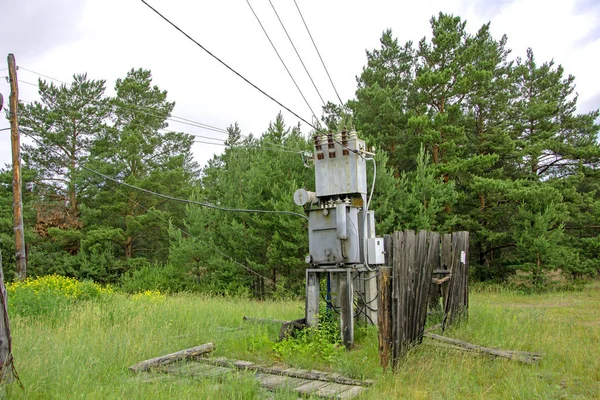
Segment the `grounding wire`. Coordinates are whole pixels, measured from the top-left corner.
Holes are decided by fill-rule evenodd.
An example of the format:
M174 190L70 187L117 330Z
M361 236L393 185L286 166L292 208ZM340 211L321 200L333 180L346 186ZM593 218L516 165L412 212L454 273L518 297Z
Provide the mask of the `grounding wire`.
M273 10L283 29L298 58L302 65L314 88L318 95L321 100L322 104L325 105L325 102L312 77L309 72L293 42L273 3L271 0L268 0Z
M343 107L344 104L340 97L331 77L327 68L312 36L304 18L296 1L297 0L294 0L295 5L302 20L309 36L317 53L322 64L325 70L331 84L342 107Z
M148 4L145 0L141 0L144 4L169 24L181 33L187 38L224 66L247 83L290 113L309 126L316 130L317 128L312 124L287 107L253 83L246 78L223 61L198 42L154 8Z
M293 76L287 66L283 60L276 47L269 36L260 19L256 13L251 5L249 0L245 0L259 24L262 30L272 47L291 79L307 106L311 112L312 116L318 121L315 114L313 110Z

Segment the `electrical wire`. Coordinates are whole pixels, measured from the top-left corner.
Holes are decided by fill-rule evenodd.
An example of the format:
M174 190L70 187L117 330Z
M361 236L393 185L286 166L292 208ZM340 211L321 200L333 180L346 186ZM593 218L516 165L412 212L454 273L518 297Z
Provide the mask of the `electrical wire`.
M302 20L309 36L325 70L331 84L335 92L341 106L343 107L344 104L340 97L331 77L327 68L312 36L304 18L296 1L297 0L294 0L295 5Z
M260 19L256 13L251 5L249 0L245 0L251 10L268 40L272 47L291 79L310 111L313 117L318 120L313 110L293 76L287 66L283 60L276 47L269 36Z
M284 105L280 102L243 76L207 49L176 25L164 16L158 11L147 3L145 0L141 0L144 4L169 24L212 57L232 72L254 88L270 99L303 122L314 129L317 130L315 126L307 121L289 108Z
M227 135L229 134L228 130L187 118L170 114L171 115L165 119L169 121L212 131ZM160 117L164 117L164 115L158 113L146 107L144 108L131 104L117 104L116 107L126 109L138 111L143 114ZM31 73L39 75L55 81L63 83L70 86L73 85L60 80L38 72L19 66L19 68ZM272 143L268 143L269 146L275 147L279 147L290 150L289 152L294 152L299 153L304 151L302 150L289 147L282 144ZM248 135L240 134L240 137L247 138L251 138ZM94 98L85 98L83 99L92 100L97 100ZM196 135L187 132L183 132L194 136ZM24 103L28 101L20 100ZM66 111L65 109L57 108Z
M123 186L165 199L178 202L197 205L204 207L228 212L251 213L278 214L283 215L293 215L308 220L308 216L290 211L263 210L257 209L239 209L222 207L207 203L199 202L187 199L183 199L155 192L135 186L113 178L80 164L80 168ZM36 138L24 131L20 130L21 133L40 144L40 143Z
M322 103L325 107L325 102L312 77L309 72L293 42L285 26L276 10L274 5L271 0L268 0L273 10L283 29L298 58L302 65L314 88L318 95Z
M222 251L211 243L203 241L196 236L191 234L185 230L177 226L175 226L179 231L191 238L211 248L217 253L232 262L240 266L255 275L263 279L276 285L274 281L269 278L264 276L247 266L236 260L232 257ZM107 188L108 187L116 193L124 197L138 206L168 223L172 223L162 215L144 206L135 200L124 194L119 191L110 185L107 184ZM293 292L287 290L291 293Z

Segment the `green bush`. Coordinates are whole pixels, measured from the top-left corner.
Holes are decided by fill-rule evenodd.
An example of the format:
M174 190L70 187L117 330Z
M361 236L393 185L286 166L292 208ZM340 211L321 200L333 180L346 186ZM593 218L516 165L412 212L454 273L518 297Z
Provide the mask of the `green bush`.
M295 360L297 358L319 362L331 363L343 352L344 348L341 342L340 331L336 320L323 313L324 317L320 318L318 326L304 329L295 333L294 337L289 337L282 341L274 345L273 349L277 356L286 362Z
M173 293L185 291L198 291L200 286L189 276L184 272L170 264L164 265L160 265L156 264L152 265L146 264L137 269L133 270L122 276L120 286L121 290L127 293L136 293L148 291L159 291L165 293Z
M8 298L9 309L11 313L22 315L37 315L58 312L65 309L69 305L82 301L89 300L98 300L106 297L113 293L112 287L102 287L90 281L79 281L75 279L56 275L47 275L41 277L33 278L29 278L23 281L17 281L10 283L6 286Z

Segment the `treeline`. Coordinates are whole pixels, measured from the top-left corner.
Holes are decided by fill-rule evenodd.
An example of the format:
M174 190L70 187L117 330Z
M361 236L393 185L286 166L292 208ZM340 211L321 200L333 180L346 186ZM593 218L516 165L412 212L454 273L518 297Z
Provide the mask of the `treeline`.
M75 74L71 86L39 82L40 101L19 105L21 131L33 144L23 148L24 209L29 275L57 274L122 285L124 289L201 290L216 293L247 293L257 297L288 295L302 293L307 245L307 221L294 215L247 212L241 210L302 211L291 199L296 188L314 189L314 171L311 164L311 142L295 127L288 127L279 114L261 137L245 136L235 124L229 127L225 151L200 168L192 158L193 135L167 130L174 103L167 100L167 92L153 85L150 71L137 69L115 82L115 97L105 96L106 82ZM377 149L377 184L373 200L379 235L401 229L464 230L471 231L471 262L474 279L502 281L521 270L535 285L544 285L548 273L559 269L568 279L596 275L600 269L600 221L598 111L578 115L574 79L552 62L538 63L530 49L524 57L511 60L505 37L493 39L487 24L471 35L460 17L442 14L431 19L432 38L400 45L390 30L383 33L380 48L367 52L367 63L359 77L356 98L342 107L330 103L324 110L323 122L332 130L351 125ZM11 175L8 169L0 173L0 234L5 270L14 268ZM194 201L188 205L156 196L153 192ZM231 212L205 207L199 203L235 210Z

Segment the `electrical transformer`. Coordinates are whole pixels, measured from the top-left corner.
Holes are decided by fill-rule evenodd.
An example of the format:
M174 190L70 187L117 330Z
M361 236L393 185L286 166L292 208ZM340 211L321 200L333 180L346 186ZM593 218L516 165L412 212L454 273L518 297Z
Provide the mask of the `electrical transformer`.
M315 193L299 188L293 196L296 204L304 207L309 219L309 255L306 261L313 266L321 267L336 266L335 267L380 264L384 263L383 240L375 237L374 213L367 209L368 194L366 170L366 163L369 157L363 140L358 139L356 132L343 131L337 134L314 135Z

